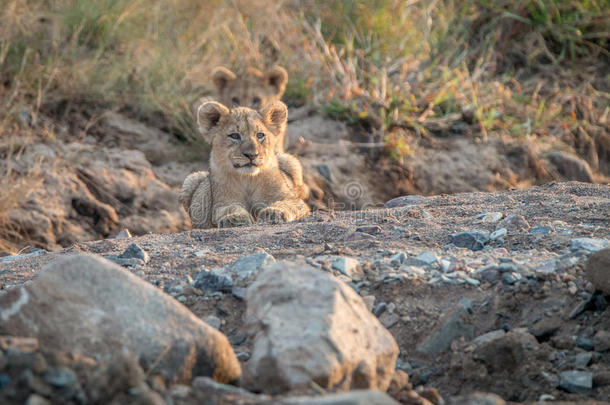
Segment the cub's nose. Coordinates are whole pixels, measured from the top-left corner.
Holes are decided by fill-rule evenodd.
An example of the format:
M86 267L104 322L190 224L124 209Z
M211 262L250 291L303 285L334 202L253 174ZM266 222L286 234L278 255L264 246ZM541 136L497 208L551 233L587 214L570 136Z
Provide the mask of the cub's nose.
M242 154L251 160L252 160L256 159L259 155L259 153L257 152L245 152Z

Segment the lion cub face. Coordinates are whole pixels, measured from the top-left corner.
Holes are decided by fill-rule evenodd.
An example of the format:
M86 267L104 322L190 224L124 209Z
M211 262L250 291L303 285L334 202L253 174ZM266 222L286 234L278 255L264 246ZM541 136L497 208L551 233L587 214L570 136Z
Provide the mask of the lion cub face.
M238 107L230 109L218 102L205 102L198 108L197 119L200 131L212 146L212 151L210 160L211 166L225 173L232 173L241 175L254 176L266 169L277 165L277 159L274 150L278 135L283 132L287 119L287 108L281 101L275 101L259 111L246 107Z
M229 69L222 67L217 67L212 74L213 81L218 91L218 99L224 104L231 107L242 106L258 109L273 101L279 101L284 92L288 78L286 70L281 67L276 66L263 73L257 69L249 68L245 74L238 76Z

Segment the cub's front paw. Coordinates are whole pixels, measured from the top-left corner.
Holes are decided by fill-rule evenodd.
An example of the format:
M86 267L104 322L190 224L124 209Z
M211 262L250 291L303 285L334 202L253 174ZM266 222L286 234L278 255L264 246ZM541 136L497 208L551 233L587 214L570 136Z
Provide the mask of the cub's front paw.
M253 225L254 223L252 217L248 214L229 214L219 219L218 224L218 228L225 228L243 226Z
M262 223L278 223L287 222L292 220L288 212L285 211L278 208L268 207L260 211L258 215L257 222Z

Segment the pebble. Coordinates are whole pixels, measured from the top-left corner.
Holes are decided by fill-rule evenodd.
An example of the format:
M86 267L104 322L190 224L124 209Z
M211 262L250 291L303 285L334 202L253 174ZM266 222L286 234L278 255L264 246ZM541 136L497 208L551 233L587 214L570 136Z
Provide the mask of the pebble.
M388 312L385 312L378 318L387 330L397 324L400 319L400 318L397 314Z
M481 346L486 343L490 342L499 338L505 335L505 331L501 329L497 330L491 331L477 337L473 340L473 342L477 347Z
M490 240L497 240L503 237L507 234L507 229L505 228L501 228L495 231L490 234Z
M516 272L506 272L502 274L502 281L508 285L512 285L521 280L522 278L521 274Z
M362 225L364 226L359 226L356 230L356 232L364 233L366 234L373 235L381 233L381 227L378 225Z
M610 241L605 239L595 238L576 238L570 240L570 248L573 250L584 250L592 252L596 252L610 246Z
M204 322L205 322L212 327L217 330L219 330L221 326L221 320L217 317L213 315L211 315L204 318Z
M509 231L513 232L515 231L526 230L530 228L530 226L526 219L522 215L514 214L510 214L505 218L497 224L496 229L505 228Z
M327 165L323 163L321 164L316 165L316 168L321 176L325 178L328 182L333 182L333 177L330 169L328 165Z
M392 256L391 260L390 258L390 263L395 266L398 266L404 262L407 258L408 257L406 253L402 252L401 252Z
M403 196L392 199L388 201L384 204L384 208L390 208L403 207L409 205L414 205L421 204L427 201L428 198L420 195L410 195L406 196Z
M574 363L576 366L583 367L587 367L591 361L594 353L588 352L584 353L580 353L575 356L575 360Z
M438 259L435 254L429 251L425 251L418 255L415 259L417 261L423 264L424 265L431 265L437 262L439 260Z
M138 245L136 243L132 243L117 257L120 259L137 259L141 260L145 263L149 262L149 257L147 253Z
M45 372L43 377L46 382L55 387L61 388L78 384L77 376L74 371L68 368L64 367L52 367Z
M563 389L569 392L574 393L580 393L585 394L589 393L592 389L593 385L593 375L591 372L575 370L571 370L567 371L560 372L560 379L559 386Z
M495 223L501 220L503 215L501 212L488 212L483 215L481 219L481 222L486 223Z
M535 268L535 274L540 277L545 277L547 276L555 273L557 265L557 263L555 259L550 259L552 260L547 260L543 262Z
M339 271L344 275L352 279L356 280L360 280L364 276L363 271L359 263L356 259L349 257L340 256L336 256L332 264L332 268Z
M465 277L464 279L467 283L476 287L478 287L480 285L480 281L477 280L469 277Z
M547 235L551 233L552 228L549 226L538 225L530 229L529 233L533 235Z
M490 241L490 237L488 232L483 230L471 230L450 235L450 242L454 244L455 246L470 249L474 251L482 250L485 245Z
M202 250L195 251L194 253L193 253L195 257L201 257L205 256L210 253L210 250L206 249Z
M387 304L385 302L381 302L375 306L372 312L373 312L374 315L379 317L381 314L385 312L388 308Z
M593 342L595 350L599 352L604 352L610 350L610 331L600 330L595 335L593 338Z
M347 236L346 241L350 241L369 240L374 240L377 238L376 237L370 234L356 231Z
M576 340L576 346L582 349L587 351L591 351L594 350L594 345L592 339L586 337L578 336Z

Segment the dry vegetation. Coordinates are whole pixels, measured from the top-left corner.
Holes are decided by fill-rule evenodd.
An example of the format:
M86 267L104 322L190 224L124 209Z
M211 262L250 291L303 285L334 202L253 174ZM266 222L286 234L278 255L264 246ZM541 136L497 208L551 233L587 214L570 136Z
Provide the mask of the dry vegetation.
M476 123L478 130L471 136L484 139L492 133L511 136L568 137L575 146L584 149L607 131L610 100L609 42L610 4L608 0L575 1L571 0L452 0L284 1L154 0L7 0L0 13L0 147L5 159L16 136L52 139L65 130L53 115L56 104L69 103L125 110L137 118L162 117L167 129L186 141L196 139L189 109L197 98L209 92L209 72L220 63L238 70L246 65L264 67L279 63L291 74L285 101L291 106L308 104L333 116L361 126L386 145L385 151L398 162L410 153L412 143L433 135L462 134L461 122ZM20 175L2 166L0 210L7 212L6 195L19 193ZM31 171L20 174L32 178Z

